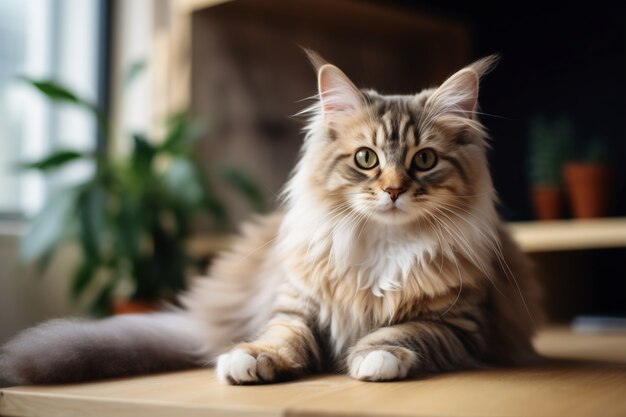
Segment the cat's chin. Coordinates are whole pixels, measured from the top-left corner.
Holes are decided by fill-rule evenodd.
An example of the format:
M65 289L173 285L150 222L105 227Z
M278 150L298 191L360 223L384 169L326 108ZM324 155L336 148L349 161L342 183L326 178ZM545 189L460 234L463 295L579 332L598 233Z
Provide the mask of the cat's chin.
M375 210L371 216L375 220L380 223L388 225L404 225L416 221L416 217L414 213L408 212L393 205L392 207L384 209L379 210Z

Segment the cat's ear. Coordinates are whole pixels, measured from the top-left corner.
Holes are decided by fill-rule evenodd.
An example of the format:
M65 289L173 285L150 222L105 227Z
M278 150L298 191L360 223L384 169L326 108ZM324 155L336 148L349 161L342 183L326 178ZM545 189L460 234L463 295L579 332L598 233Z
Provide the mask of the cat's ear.
M320 99L324 115L330 115L330 116L354 113L362 107L364 103L364 98L361 92L341 70L335 66L330 64L324 64L318 70L318 87Z
M362 107L365 101L363 95L347 76L337 67L329 63L315 51L307 48L302 48L317 72L318 80L318 91L322 108L324 115L331 116L345 114L356 111Z
M484 58L462 69L451 76L432 94L427 103L427 107L431 107L431 114L452 114L470 119L474 117L477 105L480 78L492 69L499 58L494 55Z

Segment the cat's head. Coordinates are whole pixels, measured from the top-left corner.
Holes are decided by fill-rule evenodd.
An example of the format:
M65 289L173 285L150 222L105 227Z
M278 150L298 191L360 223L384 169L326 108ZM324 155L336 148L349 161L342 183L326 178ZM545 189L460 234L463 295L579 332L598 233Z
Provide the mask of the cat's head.
M440 219L452 214L470 210L478 197L487 194L490 201L494 198L487 164L485 131L476 116L479 81L495 62L496 57L487 57L453 74L441 86L414 94L386 96L370 90L359 90L339 68L323 61L315 55L311 55L318 72L319 101L314 109L303 157L299 169L306 177L306 184L299 183L299 187L306 187L334 213L349 213L380 223L402 225L431 217Z

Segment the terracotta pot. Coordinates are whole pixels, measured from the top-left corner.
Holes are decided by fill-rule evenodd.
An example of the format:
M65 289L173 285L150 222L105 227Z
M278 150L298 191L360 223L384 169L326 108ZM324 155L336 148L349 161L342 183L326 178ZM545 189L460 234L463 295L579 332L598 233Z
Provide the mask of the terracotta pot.
M536 216L540 220L553 220L563 218L563 196L561 188L556 186L543 185L536 185L532 191L532 198Z
M157 311L162 304L161 302L154 300L118 300L113 303L113 314L118 315L128 314L147 313Z
M584 163L570 163L566 164L563 171L563 175L567 186L568 195L574 216L578 218L588 218L608 216L612 197L615 173L612 167L608 165L599 163Z

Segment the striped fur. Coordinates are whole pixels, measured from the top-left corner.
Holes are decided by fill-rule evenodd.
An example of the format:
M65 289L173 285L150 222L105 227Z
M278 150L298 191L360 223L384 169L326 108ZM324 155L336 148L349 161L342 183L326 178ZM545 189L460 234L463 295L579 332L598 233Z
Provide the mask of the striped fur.
M301 159L286 189L284 213L271 246L271 271L284 277L282 286L275 287L274 316L262 330L218 359L218 376L234 384L268 382L329 367L358 379L373 381L396 379L424 373L477 367L495 363L524 363L535 358L530 339L540 317L537 288L526 260L502 226L495 210L496 198L487 167L485 131L475 116L478 80L494 62L490 57L458 72L439 88L408 96L384 96L372 91L358 92L344 74L315 57L320 77L320 102L314 106ZM427 147L437 152L438 165L426 171L416 170L412 161L416 153ZM355 162L355 152L364 146L375 151L380 163L371 169L361 169ZM396 203L391 202L385 188L404 189ZM267 371L265 356L272 358L273 370Z
M537 288L528 262L500 222L495 209L496 199L488 169L486 132L475 116L479 79L493 65L493 57L481 60L451 76L441 87L406 96L385 96L372 91L359 91L339 69L312 55L318 70L320 98L308 111L310 118L300 160L285 190L282 208L245 226L232 248L216 260L207 279L198 279L181 300L186 309L186 320L198 328L195 352L203 351L206 364L216 364L218 377L230 384L270 383L322 371L340 371L360 380L377 381L399 379L426 373L478 367L498 363L525 363L536 358L530 340L540 316ZM358 165L355 153L364 146L377 154L378 164L366 170ZM436 165L423 169L415 163L416 154L427 149L436 155ZM4 355L4 367L13 373L13 357ZM167 333L160 335L158 343L167 345ZM59 365L43 360L41 368ZM29 339L36 347L46 342ZM35 349L45 358L44 347ZM19 380L29 382L28 374Z

